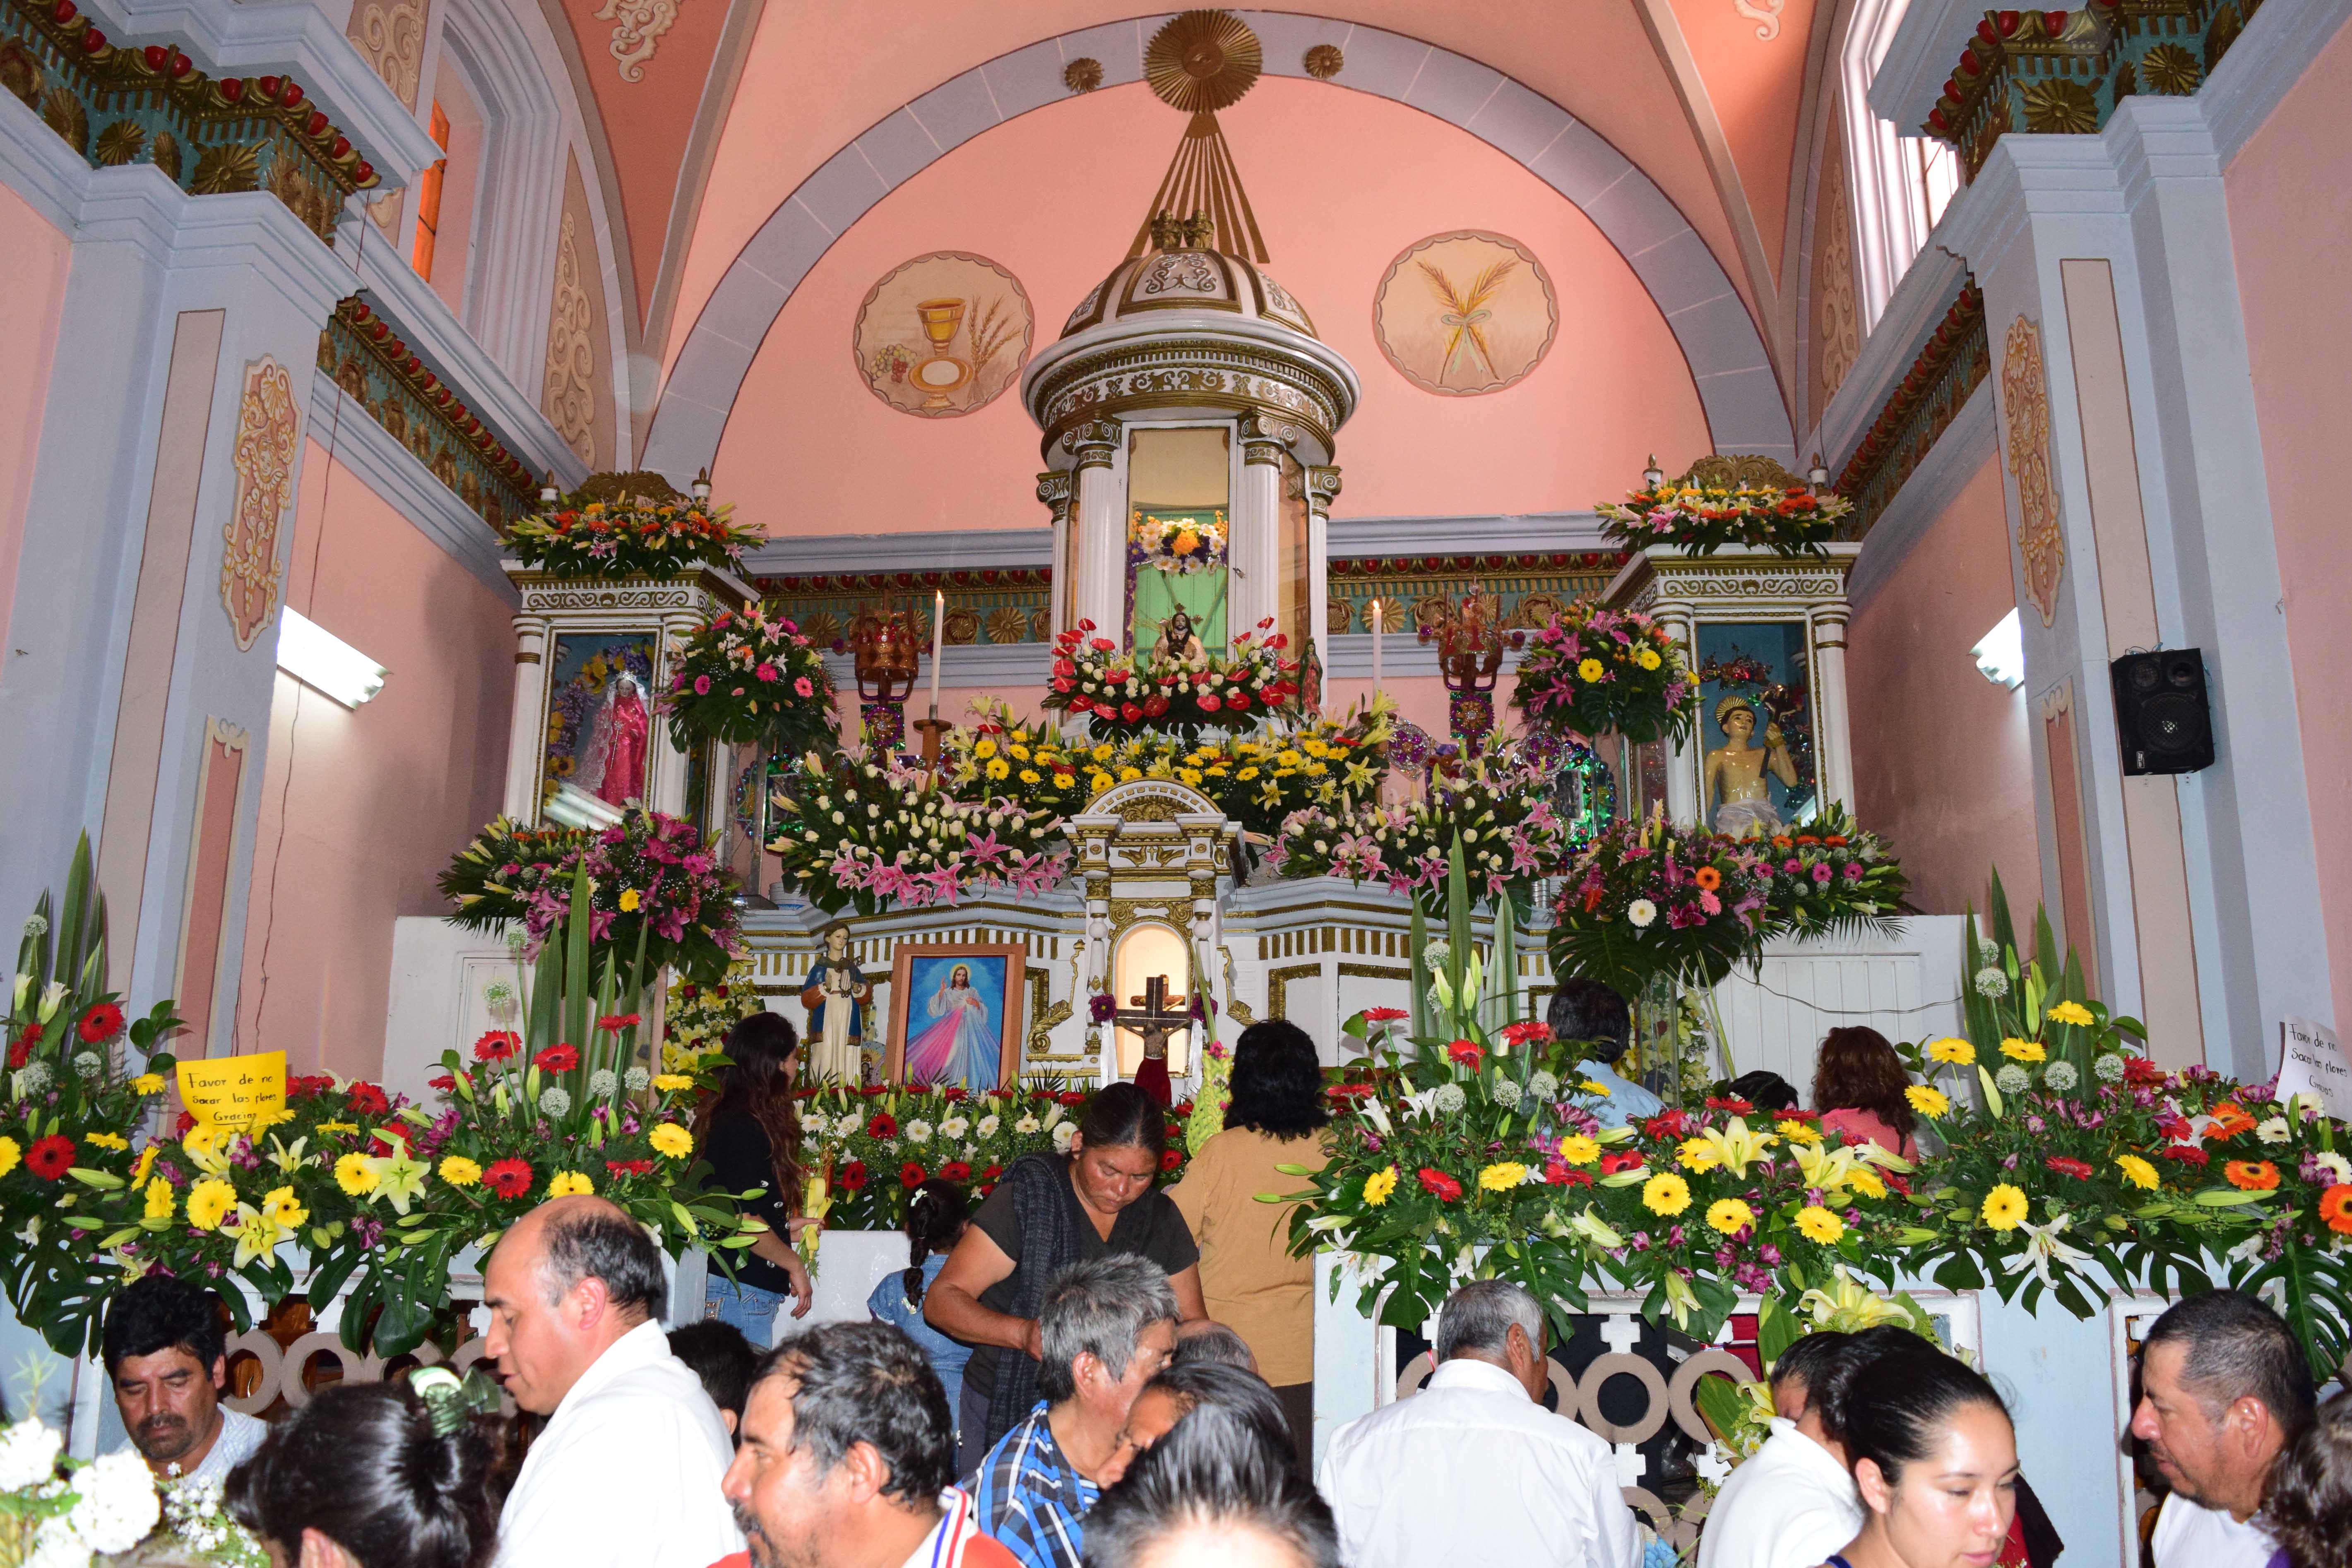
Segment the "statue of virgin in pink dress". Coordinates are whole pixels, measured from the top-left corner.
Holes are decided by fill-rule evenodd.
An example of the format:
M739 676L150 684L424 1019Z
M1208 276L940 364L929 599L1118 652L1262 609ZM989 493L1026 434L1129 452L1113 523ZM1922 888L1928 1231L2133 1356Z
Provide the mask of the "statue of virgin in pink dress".
M927 1015L936 1020L909 1041L906 1051L906 1077L908 1083L960 1087L978 1091L999 1087L1000 1043L991 1024L985 999L971 987L970 967L958 963L925 1005Z
M649 716L642 687L630 671L616 673L608 686L605 700L593 725L581 773L596 797L617 808L644 796Z

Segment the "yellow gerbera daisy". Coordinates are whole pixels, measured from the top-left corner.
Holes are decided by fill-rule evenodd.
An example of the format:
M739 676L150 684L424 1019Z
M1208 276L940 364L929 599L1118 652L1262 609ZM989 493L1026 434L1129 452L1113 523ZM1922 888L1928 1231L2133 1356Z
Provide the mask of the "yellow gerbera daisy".
M1942 1063L1966 1066L1976 1062L1976 1053L1973 1045L1968 1040L1954 1037L1947 1037L1932 1042L1927 1047L1927 1054L1931 1060Z
M369 1157L362 1154L355 1152L343 1155L338 1159L334 1167L334 1176L342 1192L352 1196L362 1196L371 1191L378 1186L380 1178Z
M1672 1173L1662 1173L1654 1176L1644 1185L1642 1195L1644 1205L1654 1212L1667 1216L1678 1215L1687 1209L1691 1201L1688 1186L1682 1177Z
M2005 1232L2012 1230L2024 1220L2029 1211L2029 1203L2025 1194L2013 1185L2003 1183L1992 1187L1982 1203L1979 1216L1987 1225L1995 1229Z
M465 1187L476 1185L481 1180L482 1168L477 1162L466 1156L454 1155L444 1158L439 1164L438 1174L443 1181L451 1186Z
M1805 1238L1821 1245L1832 1245L1842 1238L1846 1228L1843 1220L1825 1207L1815 1205L1802 1207L1795 1217L1797 1228Z
M548 1197L551 1198L575 1195L589 1195L594 1192L593 1182L586 1175L576 1171L559 1171L551 1176L547 1190Z
M1754 1212L1745 1201L1736 1198L1722 1198L1711 1205L1706 1212L1706 1218L1710 1227L1727 1235L1734 1234L1754 1224Z
M1506 1161L1488 1165L1479 1173L1478 1185L1482 1189L1489 1191L1506 1191L1521 1185L1528 1173L1528 1167L1523 1163Z
M1930 1086L1913 1085L1905 1089L1906 1098L1916 1112L1931 1119L1939 1118L1950 1109L1948 1098L1941 1092Z
M188 1197L186 1213L189 1223L197 1229L210 1231L217 1228L223 1218L236 1207L236 1195L231 1184L215 1177L208 1177L195 1184Z
M1593 1138L1580 1134L1571 1134L1562 1137L1559 1149L1559 1157L1564 1163L1573 1166L1589 1166L1597 1162L1601 1152L1600 1145Z
M1593 658L1586 658L1578 664L1578 673L1580 679L1588 684L1597 682L1602 677L1604 667L1600 660Z
M1687 1170L1701 1173L1716 1168L1722 1163L1720 1151L1706 1140L1694 1137L1682 1143L1677 1149L1677 1163Z
M1363 1190L1363 1200L1370 1207L1382 1207L1393 1193L1399 1180L1397 1168L1392 1165L1373 1174L1366 1179Z
M2088 1009L2076 1001L2067 1000L2059 1003L2048 1009L2048 1017L2055 1021L2083 1027L2092 1027L2095 1019Z
M663 1123L656 1125L649 1134L649 1140L654 1149L667 1158L676 1159L684 1158L692 1153L694 1138L687 1129L674 1123Z
M2127 1180L2137 1186L2146 1189L2155 1189L2159 1184L2157 1170L2149 1161L2137 1155L2123 1155L2116 1156L2116 1163Z
M2039 1040L2027 1040L2012 1037L2002 1040L2000 1049L2002 1054L2016 1061L2039 1063L2046 1060L2047 1051Z

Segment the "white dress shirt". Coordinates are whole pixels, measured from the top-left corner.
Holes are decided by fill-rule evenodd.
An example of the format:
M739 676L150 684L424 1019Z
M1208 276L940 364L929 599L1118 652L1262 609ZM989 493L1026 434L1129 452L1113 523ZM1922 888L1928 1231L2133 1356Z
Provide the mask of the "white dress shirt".
M269 1423L236 1411L223 1404L217 1408L223 1424L204 1460L194 1470L185 1472L186 1479L217 1490L224 1486L230 1472L257 1451L270 1431ZM128 1437L115 1451L126 1451L135 1447Z
M706 1568L746 1546L719 1489L733 1451L724 1424L694 1373L669 1353L662 1325L648 1320L612 1344L569 1390L529 1452L501 1514L496 1568Z
M2150 1542L2157 1568L2267 1568L2281 1550L2252 1520L2240 1523L2225 1510L2208 1509L2175 1493L2165 1499Z
M1439 1564L1510 1564L1514 1568L1637 1568L1643 1555L1633 1515L1623 1500L1612 1451L1601 1437L1533 1402L1510 1372L1484 1361L1459 1357L1440 1364L1421 1392L1349 1424L1333 1437L1319 1473L1319 1488L1334 1511L1343 1561L1354 1568L1427 1568Z
M1834 1456L1783 1417L1770 1422L1771 1436L1755 1455L1734 1469L1708 1511L1699 1545L1698 1568L1816 1568L1860 1534L1864 1515L1854 1480Z

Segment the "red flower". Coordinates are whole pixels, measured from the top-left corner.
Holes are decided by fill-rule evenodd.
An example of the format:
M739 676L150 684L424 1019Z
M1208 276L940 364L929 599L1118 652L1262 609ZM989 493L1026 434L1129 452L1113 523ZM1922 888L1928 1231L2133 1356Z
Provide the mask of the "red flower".
M492 1163L483 1173L482 1183L500 1197L510 1199L522 1197L529 1191L534 1179L531 1166L520 1158L508 1157Z
M2210 1156L2202 1148L2190 1145L2168 1145L2159 1152L2159 1156L2202 1168L2209 1164Z
M568 1043L559 1043L540 1052L534 1064L545 1071L555 1072L569 1071L578 1067L579 1058L577 1048Z
M1251 705L1249 695L1240 691L1236 690L1227 694L1224 699L1225 706L1236 711L1246 710Z
M432 1077L428 1081L429 1087L445 1093L455 1092L457 1080L453 1076L446 1073Z
M1086 1093L1077 1092L1066 1092L1055 1096L1057 1103L1065 1107L1075 1108L1085 1104L1088 1097Z
M354 1082L347 1087L347 1103L350 1109L360 1113L382 1115L389 1113L389 1104L383 1091L378 1086L363 1082Z
M1003 1167L996 1164L990 1164L982 1173L983 1180L992 1182L1002 1176Z
M1612 1175L1642 1166L1645 1157L1638 1152L1624 1151L1613 1153L1604 1153L1601 1157L1601 1168L1603 1175Z
M1363 1016L1368 1022L1384 1022L1406 1019L1410 1016L1406 1009L1383 1007L1366 1009Z
M609 1172L615 1176L643 1176L650 1174L655 1168L655 1164L652 1160L638 1159L605 1162Z
M2044 1163L2047 1168L2056 1173L2071 1176L2078 1180L2087 1180L2094 1175L2094 1167L2084 1162L2066 1156L2049 1156Z
M2148 1059L2135 1055L2126 1055L2125 1060L2125 1083L2133 1086L2158 1086L2166 1082L2168 1076L2164 1070Z
M1749 1101L1736 1097L1719 1098L1710 1095L1705 1101L1706 1109L1727 1112L1739 1115L1745 1115L1753 1112L1754 1106Z
M928 1174L919 1164L910 1161L902 1166L899 1176L902 1186L910 1189L919 1186L928 1178Z
M1551 1040L1551 1031L1548 1024L1538 1021L1524 1021L1507 1026L1501 1032L1506 1042L1516 1048L1530 1042L1543 1042Z
M1336 1084L1328 1088L1327 1094L1334 1099L1348 1100L1368 1098L1375 1092L1374 1085L1369 1083L1358 1082Z
M1675 1110L1647 1120L1641 1124L1645 1135L1653 1139L1681 1139L1688 1129L1688 1120L1683 1112Z
M2232 1161L2226 1164L2224 1169L2225 1177L2231 1186L2246 1191L2273 1191L2279 1186L2280 1178L2276 1166L2269 1161Z
M175 1123L174 1136L182 1138L195 1125L195 1118L192 1113L184 1110L178 1116Z
M941 1166L938 1174L941 1179L961 1183L970 1180L972 1174L971 1166L963 1161L952 1161Z
M9 1046L6 1058L6 1066L11 1070L22 1068L28 1061L31 1050L40 1040L43 1032L42 1026L36 1022L26 1024L20 1038Z
M98 1044L110 1040L122 1030L124 1019L122 1009L113 1003L99 1003L88 1009L79 1022L78 1030L84 1043Z
M24 1163L28 1171L47 1181L55 1182L62 1178L73 1166L77 1147L71 1138L59 1134L52 1134L35 1141L25 1155Z
M1177 1169L1182 1161L1182 1155L1178 1149L1169 1148L1164 1151L1161 1159L1161 1171L1171 1172Z
M1484 1055L1482 1049L1473 1041L1466 1039L1460 1039L1450 1043L1446 1048L1448 1057L1454 1062L1467 1066L1474 1071L1478 1070Z
M488 1062L509 1059L516 1054L521 1044L520 1037L513 1030L489 1030L478 1040L473 1049L474 1055L478 1061Z
M617 1033L638 1025L641 1020L640 1015L634 1013L620 1015L608 1015L598 1018L596 1027L601 1030L612 1033Z
M1556 1158L1547 1161L1544 1176L1547 1184L1587 1186L1592 1186L1593 1178L1591 1173L1579 1168L1568 1166Z
M1459 1182L1444 1172L1423 1166L1417 1172L1417 1179L1424 1189L1443 1202L1450 1203L1459 1198L1463 1190Z
M960 1102L967 1097L967 1092L962 1086L950 1086L943 1092L943 1100L950 1103Z
M877 1112L869 1121L866 1129L867 1136L877 1139L890 1137L897 1133L898 1125L894 1118L885 1112Z
M862 1162L851 1161L836 1173L836 1184L845 1191L854 1193L862 1189L867 1183L869 1178L867 1170Z

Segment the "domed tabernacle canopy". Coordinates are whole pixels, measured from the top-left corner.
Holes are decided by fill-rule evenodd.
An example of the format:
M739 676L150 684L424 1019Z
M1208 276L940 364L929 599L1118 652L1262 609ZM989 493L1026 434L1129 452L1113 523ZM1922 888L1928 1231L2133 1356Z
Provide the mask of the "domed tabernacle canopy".
M1267 320L1315 338L1315 329L1305 308L1281 284L1251 261L1211 248L1215 233L1209 220L1198 214L1181 218L1163 212L1151 219L1152 248L1144 255L1125 260L1081 301L1064 326L1063 340L1108 321L1145 319L1167 310L1212 311Z

